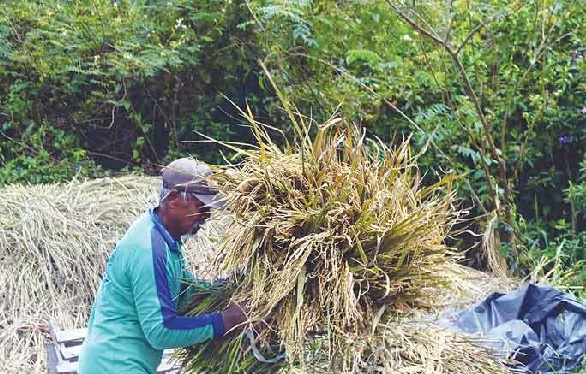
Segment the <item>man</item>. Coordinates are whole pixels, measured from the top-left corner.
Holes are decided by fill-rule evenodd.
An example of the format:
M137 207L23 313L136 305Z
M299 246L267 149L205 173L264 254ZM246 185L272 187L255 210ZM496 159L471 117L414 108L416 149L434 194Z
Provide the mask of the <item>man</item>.
M210 209L218 206L217 191L209 186L207 178L213 173L208 166L190 158L183 158L172 162L162 170L163 185L159 205L145 213L130 227L109 258L104 276L96 296L89 321L88 332L80 353L79 374L135 374L156 373L164 349L190 346L209 339L222 337L229 330L245 321L246 317L242 309L234 303L223 312L190 317L178 314L178 300L182 290L182 279L193 277L187 269L181 249L181 240L183 236L195 234L210 215Z

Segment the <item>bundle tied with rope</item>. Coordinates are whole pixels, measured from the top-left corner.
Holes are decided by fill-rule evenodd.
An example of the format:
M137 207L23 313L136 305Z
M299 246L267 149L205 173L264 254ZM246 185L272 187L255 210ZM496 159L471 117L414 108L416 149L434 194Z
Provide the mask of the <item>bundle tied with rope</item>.
M376 367L384 372L390 361L405 358L397 351L396 337L388 326L415 309L425 310L431 306L423 291L443 287L445 282L440 269L452 259L443 241L459 219L459 211L455 208L450 176L437 177L434 182L424 185L406 141L393 150L378 140L367 140L357 128L339 119L333 119L316 129L299 131L299 141L280 147L272 140L268 129L250 119L259 145L245 149L230 146L244 157L243 162L215 175L217 185L226 197L226 209L235 215L234 223L228 227L225 238L218 247L214 265L218 272L232 274L229 280L209 286L194 283L196 297L184 309L188 314L195 315L225 308L229 300L246 303L250 308L248 329L237 329L228 337L214 340L180 352L184 373L259 373L295 371L314 372L362 372ZM498 372L495 362L470 359L473 372ZM421 338L426 332L419 326L407 330ZM456 355L460 361L466 355Z

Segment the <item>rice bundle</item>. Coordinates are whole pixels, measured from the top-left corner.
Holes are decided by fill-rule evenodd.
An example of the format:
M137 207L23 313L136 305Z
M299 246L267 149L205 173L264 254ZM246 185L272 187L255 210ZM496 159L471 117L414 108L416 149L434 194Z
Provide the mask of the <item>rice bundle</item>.
M318 129L314 138L305 135L298 144L280 149L260 124L252 123L259 145L253 150L238 150L247 157L241 164L218 175L217 182L227 198L227 208L237 216L237 223L231 226L214 262L221 273L233 273L231 281L201 293L186 309L195 315L225 306L220 302L227 297L246 304L250 309L249 319L253 324L262 321L266 328L256 333L251 347L247 335L234 332L231 338L209 342L181 354L185 372L208 373L266 372L296 368L316 370L316 365L327 367L330 372L358 372L365 358L356 354L356 345L362 345L361 352L374 352L387 346L392 333L385 328L387 321L409 314L413 310L425 310L433 306L422 296L431 288L441 288L447 281L440 271L452 260L443 240L458 219L449 175L431 186L423 186L406 142L393 151L378 141L369 143L355 128L334 119ZM277 356L285 351L287 359L275 362L263 359Z

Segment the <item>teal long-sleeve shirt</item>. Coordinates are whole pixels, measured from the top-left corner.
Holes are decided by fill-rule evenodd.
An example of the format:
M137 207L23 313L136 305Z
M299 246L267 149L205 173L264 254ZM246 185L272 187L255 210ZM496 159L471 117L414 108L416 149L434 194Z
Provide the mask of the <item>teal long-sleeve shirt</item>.
M172 239L154 210L150 210L137 220L128 230L111 254L91 312L87 336L83 344L79 362L79 374L135 374L156 373L164 349L190 346L224 334L224 326L221 314L217 313L192 317L181 315L177 311L179 297L182 291L182 279L193 278L186 267L180 243Z

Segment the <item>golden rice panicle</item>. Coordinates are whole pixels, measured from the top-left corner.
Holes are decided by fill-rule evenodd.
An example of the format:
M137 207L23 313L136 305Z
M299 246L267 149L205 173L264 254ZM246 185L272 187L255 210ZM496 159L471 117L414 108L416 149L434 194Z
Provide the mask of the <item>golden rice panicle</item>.
M392 150L381 142L369 140L351 124L335 119L316 129L308 129L297 142L282 149L275 144L263 126L252 122L259 146L251 150L241 150L247 157L241 164L218 175L216 180L227 201L226 207L238 218L219 247L215 263L221 273L232 272L237 276L233 299L247 301L251 309L250 320L265 320L277 337L275 344L286 350L289 363L303 366L307 357L308 341L316 334L325 336L329 347L337 353L329 356L333 368L349 361L346 352L352 352L352 344L360 337L374 333L373 322L423 306L418 302L422 289L441 285L442 279L438 267L450 261L444 239L458 218L450 185L451 177L446 177L432 185L423 186L407 141Z

